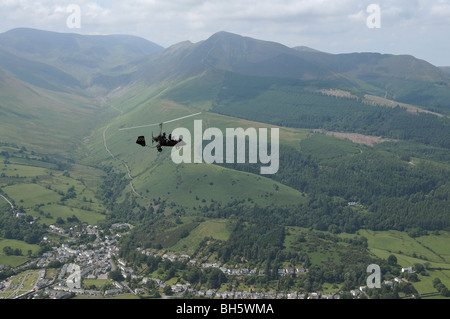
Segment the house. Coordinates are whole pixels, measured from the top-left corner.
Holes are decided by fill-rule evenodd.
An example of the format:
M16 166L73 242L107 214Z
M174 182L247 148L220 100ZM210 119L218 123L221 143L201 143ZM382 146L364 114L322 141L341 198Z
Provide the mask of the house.
M121 289L109 289L111 290L106 290L105 293L105 295L109 295L119 293L123 290Z
M292 292L294 293L288 293L287 295L287 299L297 299L298 295L297 297L297 292Z
M312 292L308 298L309 299L319 299L319 297L318 293L313 292L313 294Z
M185 287L184 286L180 284L175 284L177 285L172 285L171 288L173 292L180 293L184 291L185 289Z
M352 290L349 292L353 295L352 296L356 297L360 295L360 292L357 290Z
M294 269L286 269L285 272L287 274L294 274L295 270L294 272Z
M404 272L408 273L412 273L414 272L412 268L413 267L409 267L407 268L402 268L401 271L402 273L406 273Z

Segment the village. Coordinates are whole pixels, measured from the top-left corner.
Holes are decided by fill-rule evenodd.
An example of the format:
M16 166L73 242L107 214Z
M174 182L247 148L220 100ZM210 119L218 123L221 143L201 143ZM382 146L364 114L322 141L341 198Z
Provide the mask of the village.
M160 278L137 274L125 260L119 258L118 241L122 235L119 231L112 236L99 236L98 226L85 225L80 231L72 231L70 242L61 244L44 253L40 257L14 269L17 275L0 282L0 299L17 299L21 298L36 299L48 298L53 299L61 299L77 297L98 298L106 298L112 296L129 296L139 298L145 298L150 283L153 288L158 290L160 298L185 298L195 297L229 299L339 299L343 291L332 294L323 294L319 292L305 293L294 291L290 292L262 291L229 291L206 289L195 289L186 281L169 284ZM187 255L177 255L166 252L159 255L146 249L138 248L139 252L148 256L159 257L163 260L176 261L186 261L189 267L210 268L216 268L220 270L226 275L235 277L264 275L265 271L245 268L227 268L216 262L200 262L191 258ZM293 269L278 269L278 276L286 276L299 275L309 270L302 268ZM90 243L77 244L76 238L80 237L83 233L95 236L95 240ZM356 298L364 294L367 288L363 286L358 290L353 290L349 293ZM99 281L106 283L101 289L92 285L85 285L88 280ZM114 271L120 271L123 280L115 280L109 275ZM49 231L62 234L64 230L51 224ZM405 279L394 278L393 281L385 281L384 284L393 287L394 282L400 283ZM413 272L412 268L404 268L401 272ZM112 225L113 230L120 228L125 225ZM22 273L26 274L19 281L16 277ZM24 285L28 281L33 281L32 284ZM0 271L4 270L5 266L1 266ZM45 236L43 240L49 240Z

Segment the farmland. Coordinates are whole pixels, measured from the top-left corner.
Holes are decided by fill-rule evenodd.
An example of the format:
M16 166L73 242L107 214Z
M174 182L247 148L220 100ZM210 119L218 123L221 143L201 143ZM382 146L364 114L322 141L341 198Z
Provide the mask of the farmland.
M446 286L450 286L450 259L448 253L448 248L450 245L450 233L442 231L429 234L425 236L411 237L406 232L392 231L380 231L358 230L357 235L367 238L368 246L370 252L380 258L387 259L391 254L396 257L399 265L405 268L412 267L417 264L423 264L427 270L418 274L419 282L414 282L414 286L420 294L435 293L436 291L432 284L433 278L439 278ZM350 238L354 235L343 234L339 237L346 238Z
M40 223L48 225L54 223L59 219L65 220L75 214L83 222L96 223L104 219L104 207L97 201L94 187L96 179L92 168L78 166L70 169L70 173L65 168L69 168L68 164L50 162L35 153L17 147L3 146L0 150L0 188L3 196L11 202L15 208L16 212L26 213ZM4 207L7 203L2 199L0 205ZM97 171L97 178L101 175Z

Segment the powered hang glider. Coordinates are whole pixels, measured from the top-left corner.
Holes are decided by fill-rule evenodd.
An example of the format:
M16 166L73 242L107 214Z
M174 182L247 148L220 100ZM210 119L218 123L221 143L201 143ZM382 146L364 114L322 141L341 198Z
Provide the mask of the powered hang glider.
M158 136L154 136L152 131L152 144L157 143L156 147L150 146L153 148L157 148L158 152L162 152L162 147L176 147L178 150L182 146L187 144L180 139L174 139L171 134L167 137L165 132L162 132L162 128L163 124L165 124L181 120L187 118L199 115L202 112L198 112L200 113L193 114L175 119L159 123L145 125L125 128L119 129L119 131L129 130L149 127L156 126L160 126L160 132ZM146 144L145 136L139 136L136 141L136 144L140 145L143 147L151 147Z

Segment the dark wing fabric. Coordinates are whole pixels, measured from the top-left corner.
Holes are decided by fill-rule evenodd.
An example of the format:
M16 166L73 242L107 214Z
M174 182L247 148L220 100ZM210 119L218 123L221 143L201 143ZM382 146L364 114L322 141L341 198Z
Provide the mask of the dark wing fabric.
M146 144L145 137L143 136L139 136L136 142L138 144L144 147L146 146Z

